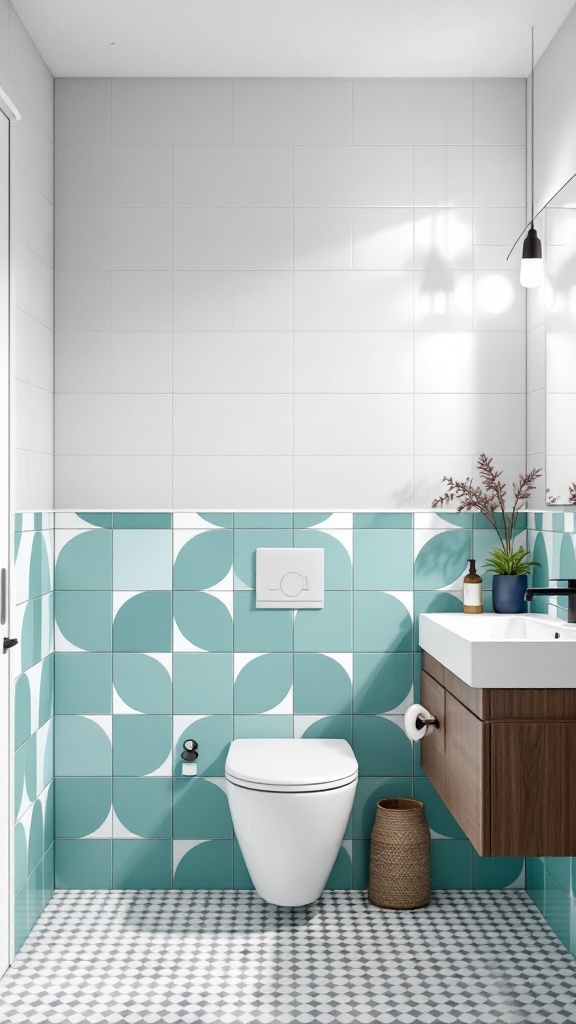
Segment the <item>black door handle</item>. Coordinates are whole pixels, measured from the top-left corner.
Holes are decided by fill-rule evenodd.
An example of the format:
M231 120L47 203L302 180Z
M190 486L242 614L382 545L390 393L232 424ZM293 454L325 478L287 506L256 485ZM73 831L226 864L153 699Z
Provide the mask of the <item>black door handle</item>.
M5 653L11 648L18 644L18 640L5 637L3 641L3 653Z

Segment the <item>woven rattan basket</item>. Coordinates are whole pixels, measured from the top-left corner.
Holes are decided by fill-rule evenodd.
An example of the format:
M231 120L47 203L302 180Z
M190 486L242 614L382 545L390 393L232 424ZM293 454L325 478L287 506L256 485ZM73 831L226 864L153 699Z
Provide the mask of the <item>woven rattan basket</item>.
M376 816L371 841L368 897L373 904L383 908L405 910L423 907L430 902L430 835L424 812L424 806L419 800L399 798L388 798L377 801Z

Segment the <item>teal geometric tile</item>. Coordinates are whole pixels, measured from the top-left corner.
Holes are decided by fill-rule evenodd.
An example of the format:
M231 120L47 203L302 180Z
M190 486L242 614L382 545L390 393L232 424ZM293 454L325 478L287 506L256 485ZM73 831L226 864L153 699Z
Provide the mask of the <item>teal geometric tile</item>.
M404 704L411 694L413 666L411 653L389 653L382 654L359 653L354 655L354 713L359 714L373 714L390 713Z
M27 674L21 674L16 680L14 687L14 749L18 749L31 735L31 702L30 683Z
M322 716L294 715L294 735L298 738L318 738L343 739L352 745L352 715L328 715Z
M55 654L55 714L110 714L112 710L112 654L77 652L63 652Z
M382 529L405 530L411 530L413 525L413 517L412 513L404 512L397 512L395 513L354 513L353 523L355 529Z
M173 857L174 867L173 888L181 890L212 889L231 889L233 882L232 840L206 840L175 840L173 846Z
M233 534L231 530L210 529L193 534L189 531L175 531L174 542L178 550L175 558L173 574L173 585L175 590L204 590L218 585L229 575L232 566Z
M300 512L294 512L294 529L301 529L310 528L324 523L331 518L332 513L326 512L308 512L304 513Z
M42 660L42 646L43 624L44 598L39 598L30 601L25 605L21 628L20 643L20 668L24 673Z
M110 592L84 591L60 591L55 593L55 608L57 625L64 639L75 648L88 651L111 651L112 596ZM67 645L60 645L57 637L57 650L67 650Z
M46 723L52 716L54 712L54 681L55 655L52 653L42 661L39 698L38 703L38 722L40 727Z
M177 716L173 717L173 764L174 776L182 777L182 761L181 756L184 740L188 738L194 739L198 745L198 758L196 762L198 775L209 777L223 777L225 762L232 736L232 717L228 715L188 716Z
M354 803L352 829L354 838L370 838L373 829L376 813L376 804L380 799L397 797L412 798L412 782L410 778L377 778L368 777L359 778Z
M415 557L414 574L414 589L419 590L428 590L447 587L457 581L466 570L472 550L472 531L463 529L450 529L443 531L418 531L415 539L421 542L426 537L426 542L419 549Z
M170 655L158 655L135 653L115 653L113 657L113 681L115 693L125 706L123 710L130 709L146 714L170 714L172 710L172 690L170 670ZM119 711L120 707L115 707L114 711ZM164 658L169 664L163 663Z
M233 884L235 890L253 890L254 886L246 865L243 855L237 840L233 840Z
M571 894L571 870L573 858L565 857L544 857L544 863L545 869L567 894Z
M152 775L167 776L171 774L170 758L171 754L171 717L167 715L136 715L122 714L113 716L113 776L147 776Z
M172 834L172 778L114 778L112 796L115 815L113 834L115 838L127 837L127 832L132 836L154 839L171 838Z
M481 513L473 513L473 526L475 531L493 531L492 525L486 517ZM527 527L527 512L519 512L515 531L515 535L524 531ZM502 513L496 512L494 516L499 529L502 530L503 526Z
M169 839L114 839L112 843L112 889L170 889L172 876L171 859L171 843Z
M473 849L473 873L474 888L477 890L488 889L524 888L524 858L488 857L482 857Z
M549 579L550 575L554 575L552 568L548 563L548 554L545 539L543 533L538 533L534 539L532 534L532 558L539 564L533 568L532 577L532 582L535 587L547 587L549 584Z
M462 612L462 601L461 596L448 592L414 592L414 609L415 629L414 644L417 649L419 640L419 616L423 613L456 612Z
M40 862L35 868L28 880L28 924L31 930L34 927L44 908L43 877L42 866Z
M24 799L25 785L25 752L26 748L24 744L15 751L13 758L13 782L14 804L14 819L17 820L29 804L29 799Z
M213 593L175 591L174 596L174 621L182 637L175 634L175 649L186 649L186 642L199 650L221 652L231 651L233 631L231 614L223 599L227 595L217 596Z
M344 844L340 849L325 885L325 889L330 890L349 890L352 886L352 873L351 842L350 845L350 853Z
M253 715L234 715L234 738L293 738L293 719L291 715L285 714L257 714Z
M13 836L14 848L14 885L15 891L18 891L24 884L28 876L28 851L27 832L24 823L21 821L16 823Z
M293 544L293 534L292 529L251 529L243 528L234 535L234 573L237 580L247 588L254 589L256 584L256 549L261 548L291 548Z
M291 529L293 525L293 514L290 512L246 512L242 513L234 513L234 529L271 529L286 528Z
M173 658L173 710L175 714L209 715L216 714L231 714L233 705L233 653L212 653L194 652L192 653L174 653Z
M172 534L171 530L122 529L114 531L113 548L113 588L117 591L171 590L172 585Z
M138 513L118 512L113 512L113 525L114 529L126 529L130 530L139 529L161 529L170 530L172 526L172 514L167 512L142 512Z
M214 526L225 528L233 528L233 513L211 513L202 511L197 514L200 519Z
M111 722L110 716L90 717L78 715L70 716L58 715L55 719L55 775L80 777L84 775L109 777L112 773L112 745L109 733Z
M110 889L112 884L112 839L58 839L55 843L55 888L60 889Z
M312 653L299 653L294 655L294 713L299 714L350 714L352 710L352 685L349 673L340 661L326 654ZM344 655L343 659L351 656Z
M472 529L475 515L471 512L450 511L439 509L433 511L423 512L416 512L414 515L414 528L417 530L442 530L445 524L453 529Z
M254 591L239 591L234 594L234 647L237 652L287 652L292 650L293 638L293 622L291 610L256 609Z
M48 553L47 541L42 533L36 533L34 536L30 555L28 596L32 598L47 594L52 588L52 581L51 558Z
M52 780L48 788L44 811L44 851L48 850L54 841L55 835L55 779Z
M356 839L353 842L353 888L363 890L368 887L369 877L370 845L370 840Z
M354 738L353 747L359 766L359 773L363 776L390 777L406 777L410 775L412 762L411 745L404 731L402 718L392 719L378 716L354 715Z
M545 902L545 871L544 866L539 858L527 858L526 863L526 888L531 898L542 914L544 914Z
M113 629L113 651L118 652L153 652L160 653L172 651L172 593L168 590L163 591L147 591L130 597L122 603L115 615Z
M25 762L25 787L29 802L34 801L38 795L37 784L38 771L37 768L37 751L38 733L34 733L23 746Z
M28 937L30 930L28 923L28 889L25 882L14 897L14 953L17 954Z
M352 650L352 601L350 592L326 592L323 609L301 609L296 612L294 623L294 650L300 652L344 652Z
M226 794L224 781L220 779L192 778L174 778L173 838L178 839L200 839L212 838L217 839L232 838L233 831L228 801Z
M44 851L44 845L43 841L44 833L44 827L42 806L39 800L33 805L30 821L30 829L28 839L28 873L30 874L41 861Z
M414 797L423 802L426 819L430 829L435 838L444 837L459 839L464 838L463 832L434 788L427 778L415 778L414 783Z
M249 659L237 654L238 665L234 685L234 714L252 714L273 712L277 714L291 713L292 709L291 700L290 707L281 706L289 697L292 685L292 655L287 653L255 655Z
M107 530L87 530L82 532L58 531L58 540L60 544L64 542L57 556L55 570L55 590L75 591L98 590L111 590L112 582L112 532Z
M354 651L374 652L405 651L412 651L412 619L409 611L403 602L393 594L378 592L355 592L354 597ZM406 598L411 604L412 594L406 593Z
M453 840L431 839L431 889L454 889L465 890L473 888L473 872L472 855L473 849L468 840Z
M354 534L354 587L359 590L410 590L413 586L413 530L361 530L355 529Z
M77 512L76 515L79 520L95 527L112 529L112 513L103 513Z
M352 583L352 568L351 557L353 534L352 530L338 530L331 534L314 529L315 530L296 530L294 536L294 547L299 548L322 548L324 552L324 585L326 590L350 590Z
M110 778L56 778L55 783L55 833L57 838L79 838L88 836L100 829L109 817L112 800L112 782ZM108 836L102 835L102 838L111 837L111 822Z
M545 896L545 916L548 923L554 932L567 949L570 949L570 934L571 900L558 883L547 873L545 880L546 891Z

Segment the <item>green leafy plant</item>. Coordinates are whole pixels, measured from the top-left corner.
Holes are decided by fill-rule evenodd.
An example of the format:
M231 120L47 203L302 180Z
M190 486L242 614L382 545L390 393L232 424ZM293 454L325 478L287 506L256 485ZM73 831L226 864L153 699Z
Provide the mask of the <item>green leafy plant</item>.
M490 550L483 567L499 575L522 575L539 563L529 559L530 552L522 547L514 550L515 534L519 513L536 487L536 483L543 471L535 468L520 476L512 486L513 500L511 510L506 507L506 486L501 479L502 472L495 469L492 458L480 452L477 463L481 484L475 484L471 477L460 481L448 476L442 477L447 490L432 502L432 508L442 507L454 501L458 502L457 511L470 511L482 513L498 535L501 546Z

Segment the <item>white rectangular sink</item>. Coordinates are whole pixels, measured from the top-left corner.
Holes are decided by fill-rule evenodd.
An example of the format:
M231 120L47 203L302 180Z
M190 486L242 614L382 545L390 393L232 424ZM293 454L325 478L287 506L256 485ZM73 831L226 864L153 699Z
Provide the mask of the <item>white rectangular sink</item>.
M484 613L479 615L460 613L420 614L419 625L420 647L471 687L478 688L576 688L576 626L544 614L527 614L513 615Z

